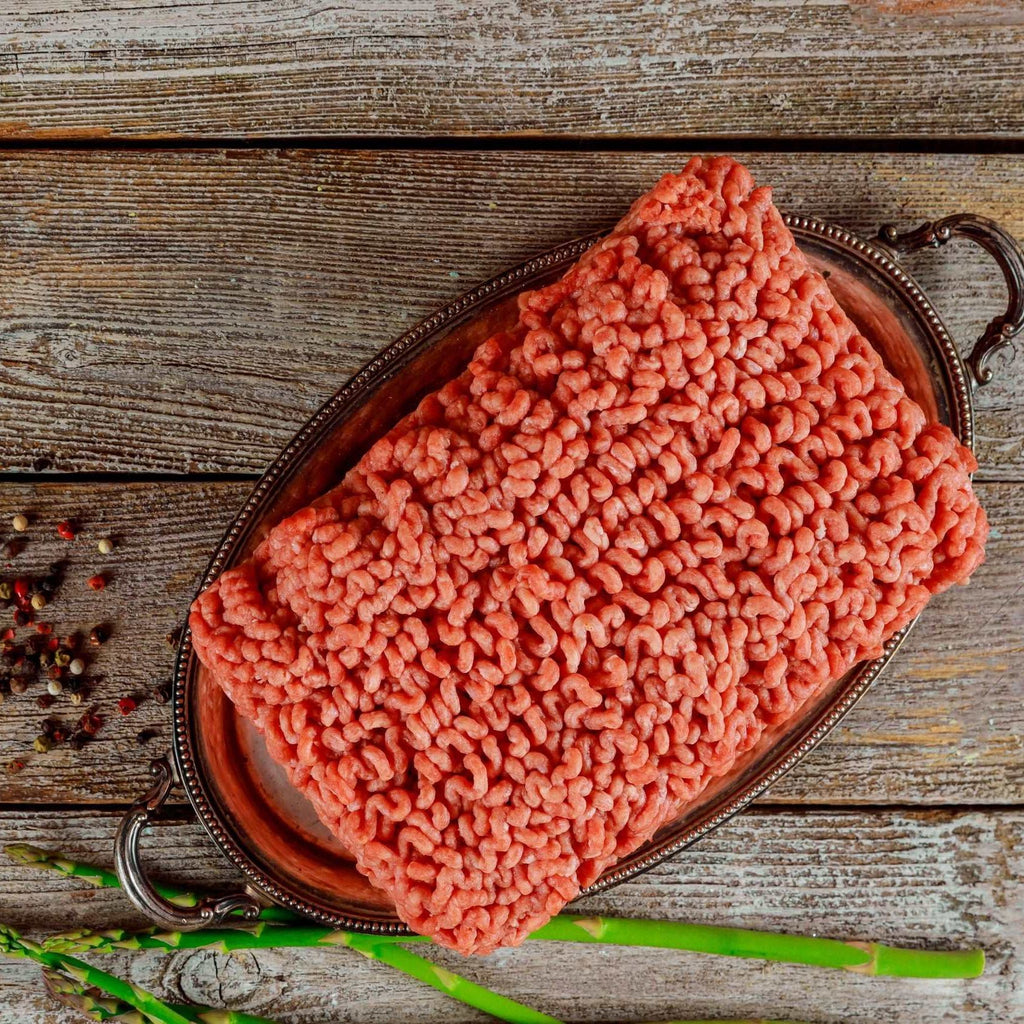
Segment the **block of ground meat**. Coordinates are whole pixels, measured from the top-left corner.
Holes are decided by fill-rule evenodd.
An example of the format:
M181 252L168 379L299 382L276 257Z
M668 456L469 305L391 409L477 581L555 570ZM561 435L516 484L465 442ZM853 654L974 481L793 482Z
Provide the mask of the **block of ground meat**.
M946 427L929 424L796 247L770 196L740 164L722 158L691 161L682 173L667 175L558 282L520 296L518 326L483 343L466 371L442 386L374 445L328 496L277 525L248 562L223 574L195 603L190 619L196 651L238 709L255 723L275 759L412 928L466 954L517 944L688 804L771 726L791 718L811 695L861 660L878 656L886 639L920 612L931 595L966 579L980 562L988 526L968 481L975 460Z

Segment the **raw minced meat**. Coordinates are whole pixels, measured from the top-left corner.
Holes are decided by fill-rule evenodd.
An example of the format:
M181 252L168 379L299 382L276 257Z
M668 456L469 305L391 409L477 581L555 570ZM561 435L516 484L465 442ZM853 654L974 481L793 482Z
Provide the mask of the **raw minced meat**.
M733 160L692 160L681 174L666 176L558 282L520 296L518 325L481 345L467 370L433 394L372 447L332 493L277 525L248 562L225 573L196 601L190 620L197 654L372 882L392 896L400 916L417 931L468 954L519 943L610 866L645 842L762 736L858 661L879 655L886 639L920 612L930 595L966 578L980 562L988 525L969 485L975 459L945 426L929 424L802 255L765 189Z

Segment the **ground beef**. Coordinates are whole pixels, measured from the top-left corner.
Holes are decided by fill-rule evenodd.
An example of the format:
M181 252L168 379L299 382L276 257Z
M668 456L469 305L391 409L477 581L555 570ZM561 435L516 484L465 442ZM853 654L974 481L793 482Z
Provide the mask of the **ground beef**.
M467 371L438 390L373 446L333 492L276 526L248 562L223 574L194 604L191 623L197 654L373 883L393 896L399 915L416 930L467 954L519 943L617 860L643 844L770 727L791 717L810 696L862 659L877 657L886 639L920 612L930 595L966 579L981 560L988 525L968 482L976 461L945 426L929 424L794 244L770 197L741 165L723 158L694 161L638 200L614 231L555 284L520 296L518 325L481 345Z

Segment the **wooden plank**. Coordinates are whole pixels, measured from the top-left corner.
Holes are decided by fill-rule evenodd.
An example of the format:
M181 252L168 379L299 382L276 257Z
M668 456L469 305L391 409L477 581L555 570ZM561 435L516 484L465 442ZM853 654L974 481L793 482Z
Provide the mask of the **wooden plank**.
M0 463L16 470L48 465L59 470L260 472L302 422L370 356L442 302L539 250L608 225L664 171L681 166L686 154L465 152L216 151L212 152L0 152L0 281L0 409ZM905 227L964 208L992 216L1024 238L1024 180L1019 157L764 153L745 156L762 180L776 183L777 202L791 212L819 216L870 234L887 220ZM961 342L971 342L1005 301L1003 284L991 260L964 242L913 260L921 279ZM1024 380L1018 356L997 356L997 381L978 392L978 448L985 471L1001 477L1024 471Z
M673 1016L721 1018L768 1015L820 1022L970 1020L979 1024L999 1024L1024 1017L1024 972L1018 940L1024 924L1024 811L1008 810L986 813L751 812L724 827L673 861L580 905L585 911L786 931L936 948L984 947L988 958L987 972L975 981L908 981L663 951L537 943L474 960L432 951L444 965L568 1021L660 1020ZM434 992L344 950L226 954L207 952L106 957L104 965L165 996L230 1006L292 1023L400 1021L421 1024L475 1022L484 1018ZM96 892L67 879L10 864L0 856L3 919L34 934L71 928L126 926L140 921L120 893ZM0 814L0 839L60 848L75 857L108 864L116 818L107 812L64 814L22 810ZM194 824L157 825L146 857L155 873L199 886L231 884L231 871ZM26 965L0 961L0 1024L72 1024L41 993L36 969Z
M0 708L0 769L15 758L27 764L17 775L0 774L0 803L126 803L148 788L147 760L169 746L169 710L149 700L127 719L118 714L114 702L124 694L143 692L170 674L172 654L163 637L181 621L216 542L247 493L248 483L136 483L132 484L5 485L0 525L19 507L34 517L26 547L13 563L31 578L62 553L70 551L67 583L44 616L62 633L112 621L113 638L90 656L89 677L104 676L94 688L95 702L108 721L96 739L79 752L61 747L41 756L30 749L46 715L30 694L9 698ZM803 804L1004 804L1024 801L1024 710L1019 699L1019 681L1024 675L1024 621L1019 594L1024 572L1024 487L986 482L978 489L994 525L987 561L968 588L937 597L888 672L821 749L771 791L770 801ZM55 535L53 523L73 516L83 529L72 547ZM99 568L109 569L110 583L101 594L92 593L83 582ZM107 559L96 553L95 542L106 532L118 540L117 550ZM62 697L50 712L73 723L81 711ZM141 748L134 742L138 730L156 727L160 735Z
M285 7L246 0L131 5L105 0L88 4L27 0L5 10L0 72L4 103L0 132L14 138L350 135L385 136L494 135L641 136L891 136L1018 135L1024 130L1023 15L1013 0L906 2L902 0L815 0L799 4L745 0L700 0L681 11L662 0L532 3L420 4L358 0L333 6L298 0Z

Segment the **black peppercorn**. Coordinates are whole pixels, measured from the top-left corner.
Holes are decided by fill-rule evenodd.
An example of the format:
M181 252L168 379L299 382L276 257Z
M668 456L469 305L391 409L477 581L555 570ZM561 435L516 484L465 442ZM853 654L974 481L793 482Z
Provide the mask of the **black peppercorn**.
M70 747L74 750L78 751L81 750L88 741L88 736L82 732L74 732L71 736L68 742Z
M137 733L136 738L136 744L143 745L156 737L159 733L156 728L144 728Z
M99 646L106 642L109 637L109 632L104 626L98 625L91 630L89 636L89 643L94 646Z
M38 706L43 709L48 709L54 704L54 697L48 693L42 693L37 699Z
M22 627L28 624L31 620L31 615L26 611L19 608L14 611L13 616L13 620L16 626Z
M165 681L153 690L151 696L155 703L162 705L166 704L170 700L171 692L171 684Z

